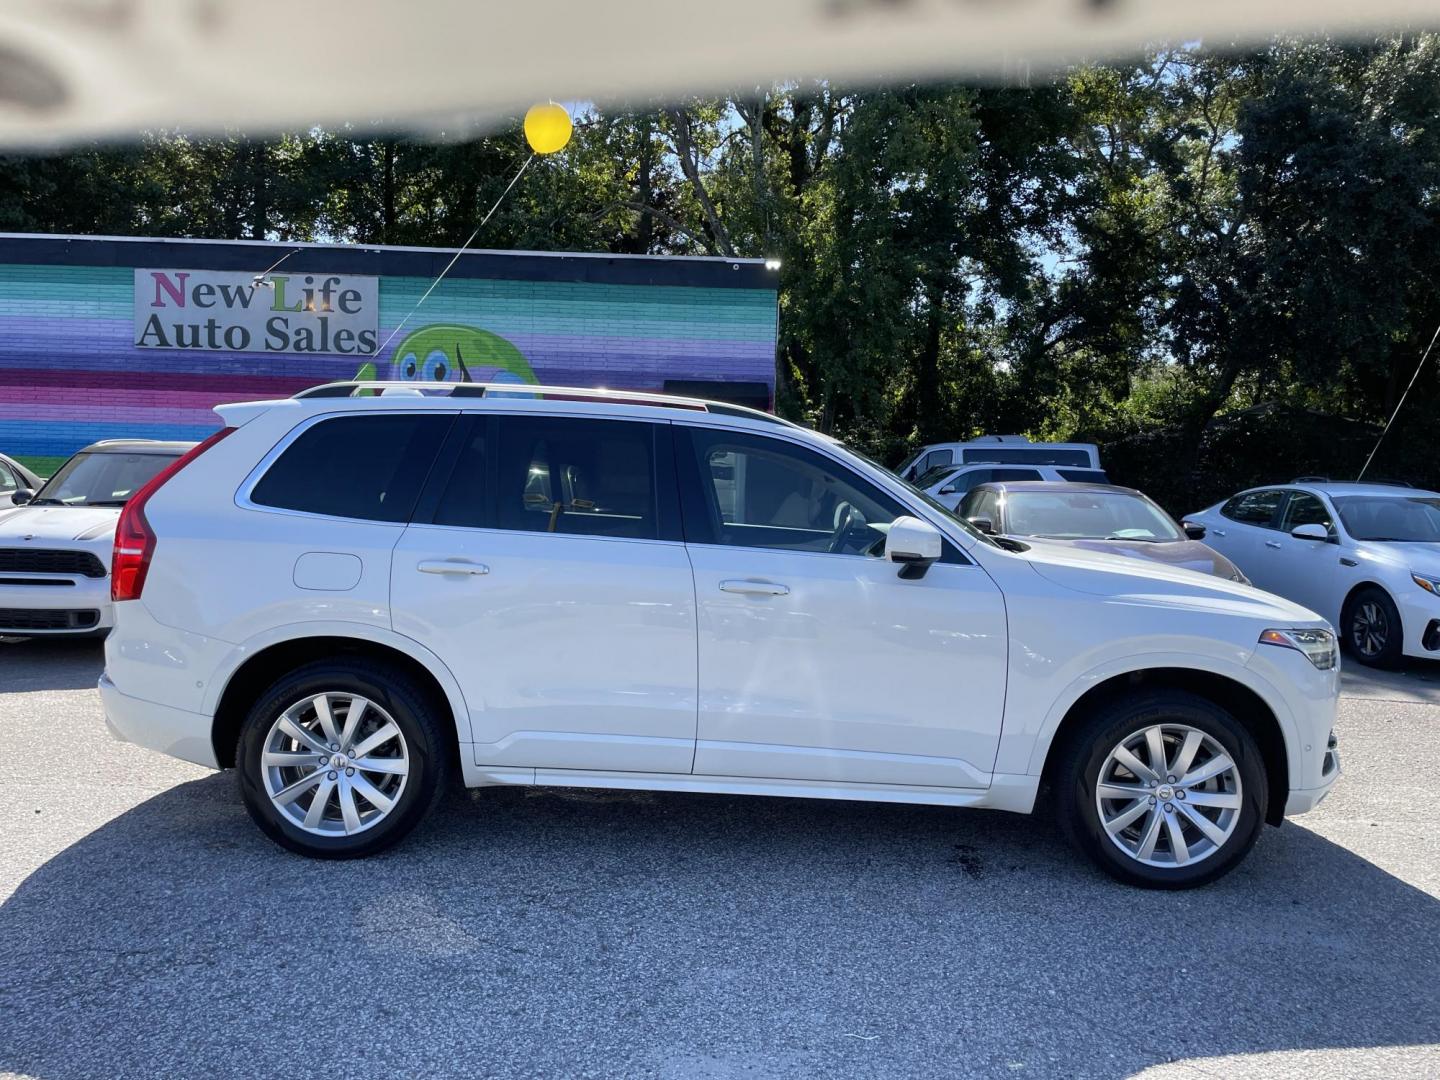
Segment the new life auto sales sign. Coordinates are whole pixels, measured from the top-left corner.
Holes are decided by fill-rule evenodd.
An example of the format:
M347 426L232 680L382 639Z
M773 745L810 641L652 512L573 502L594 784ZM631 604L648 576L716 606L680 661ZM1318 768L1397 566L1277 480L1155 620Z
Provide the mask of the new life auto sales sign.
M134 271L134 344L140 348L308 353L372 356L377 348L378 310L378 278L318 273L274 274L260 284L250 272L138 269Z

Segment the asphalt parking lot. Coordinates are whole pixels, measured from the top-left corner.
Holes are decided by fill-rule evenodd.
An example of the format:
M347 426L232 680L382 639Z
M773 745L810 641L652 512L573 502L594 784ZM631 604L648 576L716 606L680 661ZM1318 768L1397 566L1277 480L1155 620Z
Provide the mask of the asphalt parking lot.
M1440 670L1374 678L1349 674L1339 730L1346 778L1319 811L1267 832L1245 865L1218 884L1189 894L1147 893L1112 884L1072 855L1046 823L994 812L731 797L497 790L456 797L403 848L366 863L315 864L270 845L244 816L230 774L218 775L110 740L93 686L102 666L98 645L0 644L0 1074L49 1078L291 1075L718 1078L783 1076L1388 1077L1440 1074Z

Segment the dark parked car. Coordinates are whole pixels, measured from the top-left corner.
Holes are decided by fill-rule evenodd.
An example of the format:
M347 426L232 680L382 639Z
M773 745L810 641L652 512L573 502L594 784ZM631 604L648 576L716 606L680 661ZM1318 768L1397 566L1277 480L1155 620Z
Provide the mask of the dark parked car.
M983 531L999 535L1042 540L1135 557L1242 582L1249 580L1231 561L1200 541L1206 531L1199 527L1182 527L1153 501L1137 490L1110 485L1063 482L986 483L971 490L959 508L959 515Z

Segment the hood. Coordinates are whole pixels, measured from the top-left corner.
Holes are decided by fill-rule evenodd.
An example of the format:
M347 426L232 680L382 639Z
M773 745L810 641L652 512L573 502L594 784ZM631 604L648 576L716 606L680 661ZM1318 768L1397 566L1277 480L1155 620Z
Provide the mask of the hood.
M1419 542L1403 543L1372 541L1360 541L1355 544L1361 559L1374 559L1402 567L1425 576L1440 578L1440 544Z
M103 540L110 543L120 512L119 507L103 507L23 506L18 508L0 509L0 545L10 546L18 542L39 544L48 541L80 541Z
M1047 544L1147 560L1165 565L1194 571L1229 581L1240 581L1244 576L1229 559L1200 541L1190 540L1154 543L1139 541L1084 539L1071 540L1046 540Z
M1280 626L1328 625L1322 617L1292 602L1248 585L1213 576L1204 576L1178 566L1049 541L1034 543L1023 556L1037 573L1053 583L1077 592L1119 599L1123 598L1249 616Z

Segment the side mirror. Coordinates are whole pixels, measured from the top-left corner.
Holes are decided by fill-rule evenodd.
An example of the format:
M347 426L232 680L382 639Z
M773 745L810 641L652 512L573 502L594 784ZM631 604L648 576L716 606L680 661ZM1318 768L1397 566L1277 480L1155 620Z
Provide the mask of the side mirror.
M11 499L13 506L19 506L27 504L34 498L35 492L31 489L23 487L15 490L12 494Z
M952 485L948 485L940 489L939 494L942 495L951 495L956 493L957 489Z
M1194 522L1186 521L1182 523L1182 528L1187 538L1193 540L1202 540L1205 538L1207 531L1205 526Z
M910 516L900 516L892 522L885 538L884 553L888 561L901 564L899 576L906 579L914 579L923 577L931 565L941 557L943 549L943 539L938 529L923 520Z
M1317 523L1307 523L1295 527L1291 532L1291 536L1297 539L1325 542L1329 541L1329 532L1325 526Z
M994 523L991 518L981 517L972 517L967 519L971 525L981 532L988 535L995 535L995 530Z

